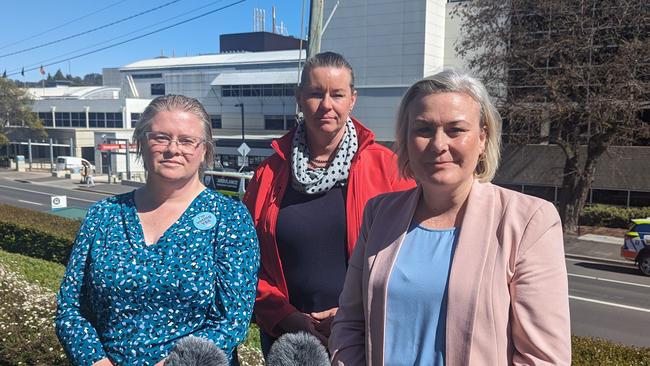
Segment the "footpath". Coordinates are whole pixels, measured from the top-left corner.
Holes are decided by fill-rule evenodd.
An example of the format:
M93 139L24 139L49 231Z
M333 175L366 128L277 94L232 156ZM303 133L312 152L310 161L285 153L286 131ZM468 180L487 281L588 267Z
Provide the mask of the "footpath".
M587 234L579 236L566 234L564 238L565 242L565 254L567 258L605 262L620 265L633 265L633 263L620 257L620 248L623 243L623 238L600 235ZM110 195L114 195L132 191L136 187L117 183L108 183L108 179L106 175L99 175L94 177L95 182L95 186L90 187L82 184L77 180L53 177L49 172L17 172L4 169L0 169L0 178L10 179L10 180L27 182L39 185L44 185L73 190L85 191L105 194Z

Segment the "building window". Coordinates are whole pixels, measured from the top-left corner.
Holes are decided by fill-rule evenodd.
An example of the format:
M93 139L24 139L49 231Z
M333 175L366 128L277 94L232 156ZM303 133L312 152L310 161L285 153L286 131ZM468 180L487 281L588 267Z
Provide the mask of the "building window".
M152 83L151 86L151 95L165 95L165 84L163 83Z
M225 85L221 86L221 97L255 97L259 96L272 97L284 96L291 97L295 95L295 84L255 84L253 85Z
M89 127L94 128L105 128L106 126L105 117L105 113L90 112L89 115Z
M84 112L73 112L69 115L71 115L71 126L74 127L86 127L86 116Z
M139 120L141 116L141 113L132 113L130 114L131 122L131 128L135 128L137 123Z
M52 114L51 112L39 112L38 115L39 119L42 121L44 126L49 127L53 127L53 123Z
M265 130L287 130L291 128L295 123L295 119L293 116L279 115L264 115L265 123Z
M109 128L122 128L123 126L122 113L106 113L106 127Z
M134 79L149 79L162 78L162 74L158 73L153 73L155 74L131 74L131 77Z
M70 114L69 112L56 112L55 115L55 122L58 128L59 127L71 127Z
M222 127L222 120L220 115L211 115L210 117L212 129L221 129Z

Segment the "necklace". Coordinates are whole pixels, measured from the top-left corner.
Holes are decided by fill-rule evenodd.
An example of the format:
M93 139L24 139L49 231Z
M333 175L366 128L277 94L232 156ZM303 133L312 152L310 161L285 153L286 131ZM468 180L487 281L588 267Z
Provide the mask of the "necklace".
M315 159L310 159L310 162L315 163L324 164L328 164L330 161L330 159L324 160L317 159L313 158Z

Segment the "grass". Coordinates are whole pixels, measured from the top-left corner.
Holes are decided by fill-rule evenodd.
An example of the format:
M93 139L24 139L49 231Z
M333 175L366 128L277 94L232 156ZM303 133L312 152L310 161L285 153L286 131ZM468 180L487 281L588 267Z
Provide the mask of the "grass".
M0 250L0 263L26 279L28 281L54 292L58 291L62 279L66 268L60 264Z

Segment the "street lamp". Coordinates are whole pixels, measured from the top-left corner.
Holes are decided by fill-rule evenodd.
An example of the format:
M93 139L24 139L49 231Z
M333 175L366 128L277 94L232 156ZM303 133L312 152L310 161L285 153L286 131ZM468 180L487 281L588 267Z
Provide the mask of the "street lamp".
M240 104L236 104L235 107L240 107L241 115L241 128L242 142L245 142L245 131L244 112L244 104L242 103L238 103Z

